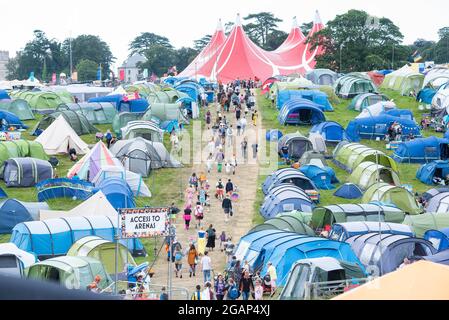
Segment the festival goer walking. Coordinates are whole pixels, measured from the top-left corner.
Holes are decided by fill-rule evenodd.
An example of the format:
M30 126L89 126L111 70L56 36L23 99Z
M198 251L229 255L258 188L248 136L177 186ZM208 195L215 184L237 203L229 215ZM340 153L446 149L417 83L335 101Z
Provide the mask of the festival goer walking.
M209 109L206 113L206 119L207 129L210 130L211 118L211 113Z
M242 123L242 119L238 119L236 124L237 132L237 136L240 136L241 135Z
M211 280L211 276L212 264L211 258L208 255L208 251L205 251L203 256L201 260L202 269L203 273L204 282L206 283Z
M240 283L239 287L242 295L242 300L249 300L250 295L253 291L254 293L254 286L253 281L248 271L244 271L243 277L240 279Z
M189 205L184 209L184 213L183 217L185 224L185 230L189 230L191 218L191 212L192 214L191 206Z
M233 142L233 132L232 125L230 125L227 129L226 133L227 137L226 136L227 142L227 146L230 147L232 146Z
M198 186L198 176L197 178L196 173L192 173L192 174L189 179L189 184L193 186L195 188L195 192L197 190Z
M198 255L202 255L205 253L206 237L206 233L203 228L204 227L201 227L197 234L198 234L197 242L198 246Z
M258 280L257 278L256 283L254 290L255 300L263 300L263 291L262 282L259 278Z
M108 150L111 144L112 136L111 130L110 132L109 128L105 134L105 138L107 142L107 144Z
M257 121L258 115L257 110L253 110L255 111L252 113L252 122L255 127L257 125Z
M247 125L247 121L245 117L244 117L240 120L241 122L241 133L244 134L245 132L246 127ZM245 113L247 112L246 110Z
M229 278L228 283L225 289L225 290L227 294L226 296L227 300L235 300L239 298L240 294L238 286L234 280L233 278Z
M210 250L211 252L215 248L216 234L216 230L214 229L212 224L211 223L209 227L206 231L207 241L206 248Z
M234 153L230 161L230 164L232 168L232 174L235 175L237 165L237 161L236 156Z
M230 214L232 217L232 202L229 196L230 195L226 195L225 199L223 199L222 206L223 209L225 214L225 219L226 223L229 219Z
M212 289L211 290L212 286L210 282L211 281L207 281L205 285L205 288L202 293L202 300L216 300L213 290Z
M245 161L246 160L248 159L248 142L247 137L244 137L243 142L242 140L241 144L242 155Z
M174 202L173 201L170 207L169 206L170 222L172 223L176 223L176 219L177 215L178 214L180 210L176 207Z
M220 148L216 155L215 159L217 162L217 172L220 173L222 172L222 167L224 159L224 154L221 148Z
M222 300L224 299L226 284L222 274L220 273L219 273L216 281L214 286L215 288L215 295L217 300Z
M232 179L228 179L228 180L225 187L225 191L227 195L231 196L231 195L234 190L234 185L231 180Z
M214 161L213 153L209 153L209 157L208 155L206 162L207 172L210 173L212 169Z
M205 205L206 205L206 201L207 193L204 187L203 187L199 190L198 195L198 200L203 207L203 210Z
M196 221L196 228L201 227L201 221L203 220L204 216L204 209L200 202L197 202L194 211L194 213Z
M184 256L180 249L181 248L177 248L175 252L174 259L175 257L175 274L177 278L179 274L180 279L181 277L182 279L182 260Z
M270 277L271 291L271 296L275 294L276 288L277 274L276 269L269 260L268 264L267 275L268 273Z
M191 300L202 300L202 294L201 287L200 285L196 285L195 291L194 292L191 297Z
M221 249L221 252L223 252L224 244L226 243L227 239L225 231L221 231L223 232L221 233L219 238L220 242L219 248Z
M187 254L187 259L189 266L189 277L196 276L196 267L198 256L198 252L196 249L194 244L191 244L189 250Z
M224 192L224 186L221 179L219 179L216 185L216 198L220 200L221 201L223 200Z

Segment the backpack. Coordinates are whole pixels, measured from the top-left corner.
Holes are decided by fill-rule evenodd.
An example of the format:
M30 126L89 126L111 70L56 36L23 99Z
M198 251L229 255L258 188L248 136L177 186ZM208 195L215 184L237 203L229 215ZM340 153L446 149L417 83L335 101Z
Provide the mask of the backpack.
M236 300L240 295L240 294L239 290L238 290L236 285L231 285L233 286L229 289L228 294L229 298L233 300Z
M223 189L224 188L222 183L220 182L219 182L217 187L220 189Z
M209 237L215 237L215 232L213 229L209 231L208 234Z
M181 261L182 260L182 256L181 252L177 252L175 255L175 261Z

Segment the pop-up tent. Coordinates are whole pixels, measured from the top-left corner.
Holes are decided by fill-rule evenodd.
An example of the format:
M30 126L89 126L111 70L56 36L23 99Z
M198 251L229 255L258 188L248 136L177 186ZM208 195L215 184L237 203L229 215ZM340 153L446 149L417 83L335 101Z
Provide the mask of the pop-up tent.
M312 190L317 190L317 188L314 184L309 178L305 176L305 174L298 170L291 168L284 168L276 171L269 175L266 179L262 185L262 190L264 194L268 194L272 188L277 186L281 184L291 184L296 186L307 192L307 191Z
M36 263L36 257L28 252L18 249L16 245L12 243L2 243L0 246L0 274L3 275L17 277L24 277L25 273L25 269L35 263Z
M444 229L436 230L428 230L424 233L423 238L431 242L436 250L439 252L445 250L449 249L449 228L442 228Z
M322 228L327 225L332 225L335 223L341 223L353 221L378 221L380 215L380 221L400 223L404 220L404 212L400 209L388 206L376 204L369 204L363 203L361 204L348 204L330 205L322 207L318 207L313 210L312 221L311 225L315 228Z
M380 222L368 221L351 221L353 222L336 223L332 225L332 228L329 234L329 239L340 241L344 241L349 238L358 235L369 233L379 232L383 234L394 234L405 235L410 237L414 237L414 233L410 227L406 225L397 223Z
M350 244L353 251L364 266L376 266L380 275L386 274L395 270L403 263L404 258L410 258L413 256L425 256L434 254L436 251L430 242L423 239L411 237L405 235L391 234L380 234L377 232L373 232L360 235L357 235L347 239L346 243Z
M163 134L164 132L158 125L151 121L139 120L135 121L131 121L127 123L127 125L121 128L121 138L125 140L140 137L153 142L163 142Z
M71 126L70 126L62 115L61 115L53 122L37 137L35 141L41 143L47 155L66 154L73 148L79 154L86 154L89 150L88 145L78 136Z
M19 201L15 199L8 199L0 203L0 234L6 234L11 233L12 229L19 223L27 221L32 221L34 220L32 216L26 207Z
M403 135L407 136L411 134L415 137L421 137L420 127L414 121L384 114L379 116L356 119L350 121L346 129L348 137L353 141L357 142L361 139L375 139L377 138L384 139L390 126L395 122L399 123L401 126Z
M365 94L360 94L356 96L352 99L351 103L348 107L348 109L352 110L361 111L365 109L367 107L376 104L380 102L384 102L389 101L389 98L382 94L368 93L363 93Z
M110 149L111 153L122 162L125 168L133 172L138 173L145 177L147 177L152 169L157 169L166 167L169 168L177 168L182 167L180 162L172 158L162 142L152 142L140 137L132 139L117 141Z
M330 167L320 167L313 165L304 165L299 168L300 173L301 172L313 182L316 187L320 189L327 190L334 189L333 183L340 183L336 176L334 170Z
M449 187L438 187L440 188L436 188L430 189L425 192L420 196L427 202L432 198L440 193L449 192Z
M370 161L384 166L385 167L391 168L398 173L398 168L396 163L393 159L389 157L384 153L375 149L370 148L361 144L355 143L348 143L343 141L338 144L333 153L333 162L339 167L349 172L350 173L356 168L363 162Z
M33 113L27 101L22 99L15 99L17 100L4 101L0 101L0 110L8 111L8 112L12 113L18 117L21 121L26 120L34 120L35 118Z
M16 129L26 129L29 127L25 125L24 125L19 118L14 114L10 112L2 110L0 110L0 116L1 130L5 131L9 130L7 129L12 127Z
M394 160L400 163L425 163L430 162L436 160L449 160L449 139L438 138L433 136L427 138L417 139L400 144L392 156Z
M358 185L361 189L365 190L372 185L378 182L383 182L392 185L400 186L400 180L398 174L390 168L385 167L369 161L365 161L367 162L363 162L357 166L348 178L348 182Z
M337 80L338 76L334 71L327 69L315 69L306 73L306 78L311 81L315 84L320 85L333 85L336 80Z
M136 205L134 199L134 195L131 189L127 183L123 178L117 177L108 177L103 180L96 186L96 190L101 190L111 204L115 209L126 208L134 208Z
M437 160L426 164L423 164L418 170L416 174L416 178L420 180L421 182L429 185L436 184L434 179L437 178L444 180L449 173L449 161L445 160Z
M367 203L374 201L379 201L388 204L392 204L405 212L412 215L419 214L423 212L422 208L418 205L414 195L404 188L397 186L393 186L386 183L382 183L378 184L377 183L372 185L366 190L362 199L362 202Z
M317 133L322 136L326 143L338 143L344 140L349 140L345 130L341 125L336 122L332 121L327 121L316 125L311 128L310 133Z
M427 213L429 212L419 215L410 216L410 215L406 216L403 223L410 226L415 233L417 237L423 237L426 231L431 230L439 230L445 228L449 228L449 213L446 212L442 213Z
M436 95L437 91L436 89L432 88L424 88L418 92L416 99L417 101L428 105L431 105L433 98Z
M278 117L280 124L285 125L314 125L326 121L326 119L321 107L313 102L309 100L300 98L295 98L285 103L280 110Z
M278 152L282 157L282 148L287 146L288 150L288 154L289 158L296 160L300 158L305 152L309 151L313 151L313 147L312 142L307 138L298 132L284 135L278 142Z
M12 158L4 162L4 167L2 177L7 187L30 187L34 186L41 181L53 178L53 166L47 161L34 158Z
M327 96L325 93L318 90L282 90L278 92L276 99L277 99L277 108L280 109L286 103L290 100L299 98L309 100L320 106L321 111L332 111L334 110L332 106L328 100Z
M117 231L117 217L98 216L82 216L61 218L49 219L38 221L25 222L17 224L13 229L10 241L15 244L18 248L28 252L33 253L41 260L57 256L65 255L74 242L86 236L95 235L113 242ZM128 241L126 239L119 242L125 244L134 256L145 256L145 249L139 239L132 239Z
M362 190L356 185L352 183L346 183L342 185L334 192L334 194L333 195L341 198L350 199L355 199L360 198L364 195L363 194Z
M62 104L58 106L57 111L67 110L71 110L83 115L92 124L111 124L114 118L117 113L116 109L112 103L104 102L102 103L70 103Z
M108 275L104 267L100 261L96 259L88 257L75 257L66 256L62 257L58 257L39 262L29 267L28 274L28 278L59 283L69 289L76 289L87 290L88 285L92 283L97 275L99 275L101 279L98 285L99 289L104 289L112 283L112 279Z

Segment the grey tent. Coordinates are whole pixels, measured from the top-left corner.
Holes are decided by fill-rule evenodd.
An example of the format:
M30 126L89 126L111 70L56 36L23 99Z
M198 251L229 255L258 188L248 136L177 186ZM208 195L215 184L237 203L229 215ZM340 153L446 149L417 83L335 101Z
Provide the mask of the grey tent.
M120 140L113 144L110 150L113 155L121 161L126 169L132 172L138 173L145 177L149 175L151 169L168 168L175 168L182 167L180 162L172 158L162 142L152 142L140 137L127 140Z
M357 111L361 111L367 107L383 101L389 101L390 99L386 96L382 94L370 93L364 93L358 95L354 97L351 103L348 107L348 109L356 110Z
M71 110L81 114L86 117L88 121L92 124L111 124L117 112L116 108L112 103L108 102L93 102L89 103L68 103L59 105L56 111Z
M315 69L311 71L310 71L306 74L306 78L311 81L315 84L320 85L330 85L332 86L337 79L338 77L337 73L331 70L327 69Z
M93 126L83 114L76 112L72 110L60 110L62 111L57 111L50 114L42 118L36 126L34 131L44 130L49 127L51 123L53 123L61 114L67 122L74 130L78 135L90 134L98 132L98 129Z
M278 152L282 157L282 148L287 146L289 158L296 160L300 159L303 154L308 151L312 151L314 150L312 142L307 138L298 132L296 133L286 134L279 140L278 145Z
M14 114L21 120L34 120L35 118L33 113L27 101L23 99L15 99L17 100L7 101L0 101L0 110L4 110L10 112Z
M7 187L30 187L35 185L39 182L44 180L53 178L53 168L51 164L47 161L34 158L12 158L5 161L4 168L2 176L4 180Z
M376 266L378 270L378 274L381 275L394 271L400 266L405 258L410 258L413 256L424 256L433 255L436 251L430 242L426 240L403 235L391 234L380 234L377 232L349 237L345 242L349 243L354 252L364 266Z
M264 194L268 194L271 189L281 184L292 184L300 188L305 191L310 190L318 190L314 183L300 171L292 168L284 168L276 171L269 175L266 179L262 185L262 190Z
M139 120L134 121L127 122L127 125L121 128L121 135L122 139L132 139L137 137L141 137L147 140L155 142L163 142L163 135L164 131L155 123L151 121Z
M301 166L306 165L314 165L322 168L328 165L323 154L319 152L311 151L306 151L299 160L299 162Z

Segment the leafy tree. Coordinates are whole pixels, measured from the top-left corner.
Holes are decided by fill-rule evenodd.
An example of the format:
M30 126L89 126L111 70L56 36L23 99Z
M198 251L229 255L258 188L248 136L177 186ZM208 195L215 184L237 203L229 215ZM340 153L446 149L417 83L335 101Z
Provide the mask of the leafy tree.
M163 36L148 32L143 32L132 41L129 46L130 56L131 56L137 53L143 55L145 51L151 48L152 46L157 45L164 46L168 48L174 48L170 43L169 39Z
M96 80L98 65L96 62L88 59L83 59L76 65L76 69L78 73L78 81L84 82Z
M245 25L245 30L250 38L261 47L266 48L268 38L269 34L276 30L278 23L284 21L275 17L272 13L268 12L261 12L256 14L250 14L242 19L250 22Z
M224 32L227 37L229 35L231 31L234 26L234 23L232 22L226 22L224 25Z
M449 61L449 27L444 27L439 30L438 34L440 38L434 48L435 48L435 63L441 64L442 63L448 63Z
M301 30L305 36L307 36L311 30L313 26L313 21L310 21L312 22L303 23L300 27Z
M17 52L15 57L9 59L6 65L7 73L6 77L8 81L9 80L19 79L21 78L19 72L19 63L18 63L21 52Z
M194 40L194 49L198 51L199 53L204 47L208 46L207 45L210 41L212 37L212 35L206 35L201 38L202 39Z
M176 50L163 45L156 45L158 44L152 46L143 52L147 60L146 62L139 64L139 68L143 69L148 68L150 75L153 71L156 75L161 76L167 72L168 68L176 65L178 56ZM181 70L181 68L178 69Z
M267 42L264 49L269 50L274 50L278 48L285 40L288 36L288 34L282 31L278 30L273 30L269 35L268 33Z
M190 48L182 47L176 51L177 59L176 65L178 70L180 71L184 70L197 55L198 51L194 49Z

